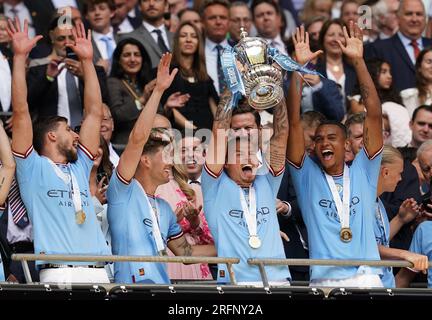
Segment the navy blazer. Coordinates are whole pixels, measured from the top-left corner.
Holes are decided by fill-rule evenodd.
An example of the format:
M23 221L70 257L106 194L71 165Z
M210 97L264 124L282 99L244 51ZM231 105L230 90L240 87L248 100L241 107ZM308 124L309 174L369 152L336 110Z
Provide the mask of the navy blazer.
M52 82L48 81L46 77L47 64L29 68L27 75L29 109L33 117L37 116L44 117L57 115L58 103L58 91L57 78ZM95 66L96 71L101 91L103 102L109 105L108 91L106 81L106 75L104 69L99 66ZM83 81L79 80L79 88L81 95L81 101L83 101L84 91Z
M357 76L354 69L351 64L350 65L347 61L343 60L343 66L345 74L345 86L344 90L345 94L345 97L352 95L357 84ZM316 70L321 73L321 74L327 78L326 60L324 56L318 63L316 67Z
M384 60L389 63L392 68L393 82L396 89L401 90L414 87L416 86L415 77L415 67L397 33L388 39L381 40L377 40L374 42L365 46L365 50L364 54L366 59L377 58ZM432 39L426 38L422 38L423 47L425 48L432 45Z

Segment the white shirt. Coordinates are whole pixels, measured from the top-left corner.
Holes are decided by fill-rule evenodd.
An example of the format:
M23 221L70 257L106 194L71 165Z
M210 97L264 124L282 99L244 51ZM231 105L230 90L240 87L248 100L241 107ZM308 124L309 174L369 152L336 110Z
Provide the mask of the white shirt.
M12 244L20 241L33 242L32 227L31 221L25 228L21 228L16 225L13 221L12 213L10 209L10 207L8 207L7 212L8 216L7 237L7 241Z
M69 126L70 124L70 113L68 101L68 95L66 87L66 72L67 72L66 68L64 68L57 77L58 93L58 104L57 115L60 116L64 117L69 120L68 121ZM77 78L75 75L75 79L77 87L78 89L79 87L78 76ZM59 67L60 68L62 64L60 64Z
M8 17L13 20L14 18L14 14L11 10L15 7L16 12L21 24L22 29L23 27L25 18L29 23L28 30L28 32L29 38L33 38L36 34L35 30L33 26L33 20L31 14L28 9L24 4L25 3L21 2L14 7L9 4L8 3L4 3L4 14Z
M193 180L194 181L198 181L201 185L201 174L197 179ZM190 179L188 179L188 184L191 184L192 180Z
M207 38L205 40L205 56L207 72L209 76L213 81L216 90L218 94L222 94L219 91L219 85L217 69L217 63L218 51L216 47L218 44L214 42ZM228 44L227 40L225 39L220 43L219 43L221 46L225 48Z
M53 4L53 5L56 9L66 7L73 7L78 8L78 6L76 2L76 0L51 0Z
M111 142L110 142L108 147L109 151L109 156L110 162L115 166L113 167L117 167L119 162L120 158L114 149Z
M271 46L279 50L280 53L287 55L289 53L287 53L285 45L280 35L279 34L274 38L272 39L264 38L268 43Z
M123 20L122 24L121 22L118 27L119 29L117 33L128 33L134 31L134 29L128 18L127 17Z
M151 35L156 43L158 43L158 39L157 41L158 36L156 32L152 32L155 30L160 30L161 32L162 37L168 49L171 49L167 34L166 28L165 27L163 23L160 27L156 27L144 21L143 20L143 25L146 29Z
M414 48L411 44L411 42L412 40L404 36L401 32L397 32L398 36L401 41L411 60L415 66L416 60L414 53ZM421 38L419 39L416 40L416 41L421 52L422 49L423 51L423 46Z
M99 33L95 31L92 31L92 36L95 43L101 55L102 59L108 59L107 47L105 41L101 40L103 37L107 37L110 39L109 41L113 47L114 50L116 47L116 43L114 39L113 28L111 27L109 32L106 34Z
M0 111L4 111L6 112L10 110L11 102L11 72L9 64L5 56L0 52L0 101L2 106L2 110L0 110Z

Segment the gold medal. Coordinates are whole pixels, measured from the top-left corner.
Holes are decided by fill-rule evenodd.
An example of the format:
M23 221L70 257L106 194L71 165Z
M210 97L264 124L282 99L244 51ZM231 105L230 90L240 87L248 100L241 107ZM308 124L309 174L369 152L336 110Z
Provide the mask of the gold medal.
M352 239L352 232L350 228L342 228L340 232L340 237L341 241L346 242L350 242Z
M80 210L76 212L76 217L75 215L76 220L76 223L80 225L84 223L86 219L86 215L84 211L82 210Z
M249 239L249 243L250 247L252 247L254 249L259 249L257 248L261 247L261 242L260 238L256 235L251 235Z

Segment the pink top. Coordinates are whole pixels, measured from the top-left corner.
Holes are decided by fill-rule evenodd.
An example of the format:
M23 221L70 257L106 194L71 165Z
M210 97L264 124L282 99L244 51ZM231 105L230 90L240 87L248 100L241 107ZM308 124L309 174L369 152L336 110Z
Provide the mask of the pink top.
M198 245L210 244L214 244L214 241L205 218L202 209L199 214L200 222L199 226L194 229L192 229L188 220L184 217L179 223L187 240L191 245L200 244ZM212 279L209 269L208 264L200 264L186 265L178 263L168 263L168 273L171 279ZM160 186L156 190L155 195L163 199L169 203L173 211L175 212L188 200L185 194L183 193L178 184L173 178L169 182ZM193 204L197 207L202 206L203 200L201 189L198 185L193 184L189 186L195 191L196 196ZM170 251L168 255L173 255Z

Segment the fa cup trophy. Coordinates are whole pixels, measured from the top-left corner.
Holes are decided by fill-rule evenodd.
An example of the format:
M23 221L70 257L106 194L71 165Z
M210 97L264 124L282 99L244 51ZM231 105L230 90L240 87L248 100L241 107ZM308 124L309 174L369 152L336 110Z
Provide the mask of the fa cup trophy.
M270 47L266 41L258 37L249 37L242 27L241 29L241 38L237 45L225 48L221 58L224 75L227 84L233 95L232 105L234 108L241 96L246 96L250 106L258 110L262 110L274 107L282 101L284 94L282 87L283 83L283 76L282 69L290 71L319 75L319 73L300 65L289 57L280 53L277 49Z

